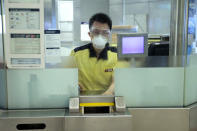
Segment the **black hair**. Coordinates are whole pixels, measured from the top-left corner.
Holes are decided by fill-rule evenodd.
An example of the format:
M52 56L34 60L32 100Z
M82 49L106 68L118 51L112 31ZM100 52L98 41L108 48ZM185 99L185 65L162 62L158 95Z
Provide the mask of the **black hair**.
M111 18L107 15L103 13L98 13L96 14L95 14L90 18L89 23L89 28L90 30L92 26L95 21L102 23L104 23L108 24L108 25L111 31L112 26L112 22Z

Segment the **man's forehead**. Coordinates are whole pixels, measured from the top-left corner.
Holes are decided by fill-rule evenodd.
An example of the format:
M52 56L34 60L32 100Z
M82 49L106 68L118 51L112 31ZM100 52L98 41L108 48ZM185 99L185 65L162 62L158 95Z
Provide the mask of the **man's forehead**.
M109 27L107 23L102 23L95 21L92 26L93 27L98 29L107 30L109 29Z

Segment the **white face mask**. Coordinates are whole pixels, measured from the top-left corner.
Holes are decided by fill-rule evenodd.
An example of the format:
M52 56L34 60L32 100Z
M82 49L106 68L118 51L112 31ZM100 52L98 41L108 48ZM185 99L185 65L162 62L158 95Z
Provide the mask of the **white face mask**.
M92 42L95 48L100 49L104 49L106 44L107 44L108 41L109 40L101 35L99 35L94 37L93 36Z

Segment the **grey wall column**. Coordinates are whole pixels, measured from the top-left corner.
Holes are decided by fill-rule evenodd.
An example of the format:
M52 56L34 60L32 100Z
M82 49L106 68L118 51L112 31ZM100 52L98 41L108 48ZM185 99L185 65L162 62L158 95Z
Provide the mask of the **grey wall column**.
M6 79L7 81L6 77L7 79L5 64L4 50L3 37L3 31L4 33L3 29L4 31L3 27L4 9L3 11L4 5L3 0L1 0L0 3L0 109L7 109L8 105L7 100L8 100L7 98L7 94Z
M3 18L2 7L3 2L1 0L0 4L1 8L0 6L0 69L2 69L4 65L4 55L3 42L3 25L2 21L3 23L2 18Z
M171 17L170 34L170 55L173 56L185 56L187 52L187 39L188 25L188 8L189 0L171 0Z
M74 26L73 24L74 38L74 42L77 42L73 44L78 45L80 43L81 29L80 30L81 26L80 28L81 22L81 13L80 8L81 10L81 6L80 2L82 1L78 0L73 0L74 4L73 2L74 10L74 24L73 22Z

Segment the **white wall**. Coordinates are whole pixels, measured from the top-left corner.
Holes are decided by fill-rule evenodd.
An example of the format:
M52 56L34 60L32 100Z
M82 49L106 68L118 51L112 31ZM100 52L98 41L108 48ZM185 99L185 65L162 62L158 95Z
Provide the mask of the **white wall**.
M103 12L104 13L109 14L109 0L81 0L80 3L80 15L81 21L83 21L88 22L90 17L94 14L99 12Z

